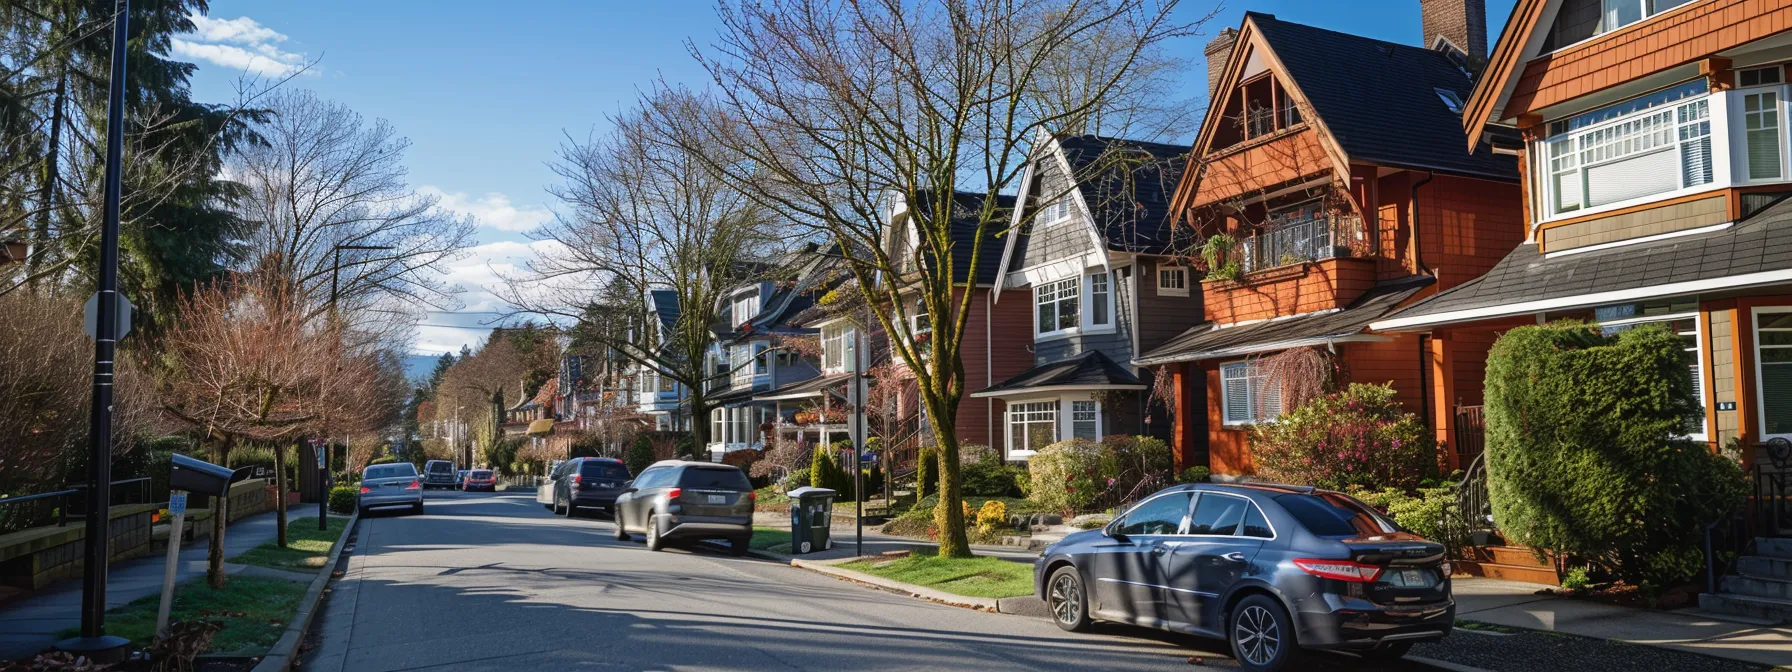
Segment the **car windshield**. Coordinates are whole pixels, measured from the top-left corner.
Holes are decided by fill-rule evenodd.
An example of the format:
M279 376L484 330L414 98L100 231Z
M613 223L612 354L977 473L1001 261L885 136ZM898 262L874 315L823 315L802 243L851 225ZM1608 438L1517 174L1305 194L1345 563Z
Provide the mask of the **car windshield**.
M580 472L583 477L590 478L599 478L617 480L627 480L630 476L625 466L614 462L596 461L584 461L580 467Z
M746 491L752 490L751 484L743 472L735 468L707 468L697 467L685 469L680 477L678 486L688 488L707 488Z
M407 463L399 464L376 465L368 467L364 473L363 479L374 479L408 477L414 477L416 473L413 465Z
M487 470L476 470L469 472L469 477L474 478L482 479L491 477L492 472Z
M1275 498L1294 518L1310 532L1318 536L1341 538L1386 534L1398 531L1397 526L1354 498L1336 493L1318 493L1314 494L1290 494L1280 495Z

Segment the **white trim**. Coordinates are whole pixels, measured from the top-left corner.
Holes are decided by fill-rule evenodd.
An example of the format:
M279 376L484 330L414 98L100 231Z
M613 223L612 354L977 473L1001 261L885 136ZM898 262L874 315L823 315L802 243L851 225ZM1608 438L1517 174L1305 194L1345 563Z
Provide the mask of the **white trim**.
M1159 263L1153 265L1156 277L1156 296L1185 297L1190 296L1189 284L1190 276L1187 266L1171 265ZM1163 281L1165 273L1170 273L1175 277L1179 277L1181 287L1177 288L1166 287Z
M1725 222L1719 224L1611 242L1546 253L1543 258L1549 259L1608 249L1681 237L1721 231L1734 226L1736 222Z
M1051 282L1085 274L1092 268L1106 268L1106 261L1095 261L1095 252L1086 252L1079 255L1016 270L1005 274L999 285L1011 289Z
M1726 277L1580 295L1551 299L1524 302L1405 318L1388 319L1370 324L1370 329L1380 331L1542 312L1555 309L1591 306L1720 290L1792 282L1792 269L1781 269Z
M1765 394L1763 379L1764 370L1761 355L1760 328L1760 318L1762 314L1773 314L1792 313L1792 306L1772 306L1751 308L1751 339L1754 349L1753 355L1755 374L1754 380L1757 427L1762 441L1774 438L1792 438L1792 433L1768 434L1767 429Z
M1237 346L1225 349L1205 351L1184 355L1142 358L1135 358L1132 363L1136 367L1154 366L1164 364L1197 361L1283 350L1295 348L1340 343L1373 342L1386 342L1395 340L1391 337L1373 334L1360 333L1345 336L1292 339Z

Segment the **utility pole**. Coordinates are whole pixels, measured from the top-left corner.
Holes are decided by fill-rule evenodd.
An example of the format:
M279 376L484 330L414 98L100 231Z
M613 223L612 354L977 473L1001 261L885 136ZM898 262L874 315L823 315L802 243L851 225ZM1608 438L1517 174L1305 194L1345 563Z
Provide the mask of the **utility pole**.
M96 343L90 423L89 496L85 523L83 585L80 636L58 642L58 648L83 655L101 664L122 661L128 652L128 640L104 634L109 553L109 535L111 434L116 346L118 335L118 266L122 179L122 164L129 23L129 0L117 0L115 6L112 55L108 92L106 161L104 172L104 216L100 247L99 284L95 338Z

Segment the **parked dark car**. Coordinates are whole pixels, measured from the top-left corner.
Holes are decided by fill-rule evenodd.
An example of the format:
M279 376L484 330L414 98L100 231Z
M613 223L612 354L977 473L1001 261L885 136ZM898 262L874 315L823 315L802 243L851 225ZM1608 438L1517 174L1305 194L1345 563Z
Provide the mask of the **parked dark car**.
M727 539L734 554L744 556L750 545L755 494L746 474L737 467L723 464L669 460L653 464L634 479L616 501L616 539L627 541L633 532L643 534L649 550L658 551L671 540Z
M462 489L464 485L467 476L471 470L456 470L454 486L457 489Z
M409 507L414 514L422 514L424 510L422 486L414 465L401 462L369 466L364 469L360 486L357 505L360 513L365 515L368 510L374 508L400 506Z
M488 469L468 470L462 484L462 491L488 491L495 492L496 480L494 472Z
M445 460L429 460L425 465L422 483L424 488L452 488L456 486L456 471L452 462Z
M1104 528L1076 533L1045 549L1035 566L1036 592L1046 602L1060 628L1079 632L1098 619L1226 639L1242 669L1257 671L1294 669L1303 649L1347 649L1370 658L1392 659L1405 655L1415 642L1441 638L1451 633L1455 608L1445 547L1405 531L1366 504L1341 493L1304 487L1261 484L1199 484L1176 486L1151 495Z
M619 495L623 493L631 476L625 464L618 460L610 458L581 457L569 460L557 466L551 474L552 496L552 509L555 513L577 518L584 511L594 510L613 512Z

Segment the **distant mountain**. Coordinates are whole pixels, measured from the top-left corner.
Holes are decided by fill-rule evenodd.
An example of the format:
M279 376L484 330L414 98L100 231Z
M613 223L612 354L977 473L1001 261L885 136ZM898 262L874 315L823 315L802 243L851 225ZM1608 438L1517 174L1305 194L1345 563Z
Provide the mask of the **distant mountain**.
M433 370L439 358L439 355L409 355L404 358L404 366L407 378L416 383L420 383L426 380Z

